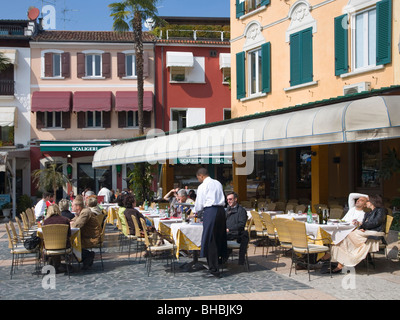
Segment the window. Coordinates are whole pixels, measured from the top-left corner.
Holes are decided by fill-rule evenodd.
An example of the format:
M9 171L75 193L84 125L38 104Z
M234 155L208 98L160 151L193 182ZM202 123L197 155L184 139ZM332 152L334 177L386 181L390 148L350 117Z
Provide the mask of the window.
M301 84L307 83L313 81L313 69L312 32L312 28L308 28L295 33L290 35L290 86L295 86Z
M356 148L356 170L357 174L356 179L357 183L357 187L362 188L379 188L381 183L379 175L381 159L380 141L372 141L370 142L357 143L355 146Z
M246 82L247 86L248 98L257 97L261 94L269 93L271 89L270 77L271 79L270 42L264 44L259 48L251 50L247 52L241 52L236 55L237 77L237 99L241 99L246 98ZM247 53L247 64L245 64L245 59Z
M226 84L228 84L230 82L231 78L231 68L222 68L223 79L223 83Z
M136 75L136 56L133 54L127 54L126 57L126 76L129 77L135 77Z
M236 0L236 18L240 18L241 16L254 10L261 7L268 5L270 2L270 0Z
M226 120L231 119L231 109L224 109L223 111L224 115L223 113L224 118L222 119Z
M42 70L43 74L41 75L47 78L65 78L70 77L70 52L64 52L57 50L47 51L49 50L42 52L42 60L44 68Z
M86 64L86 76L89 77L99 77L102 75L101 68L101 55L99 54L88 54L85 56Z
M126 111L126 127L137 127L139 126L138 119L138 111Z
M186 80L185 73L185 67L171 67L171 72L170 70L171 77L171 81L180 81L182 82Z
M0 146L13 146L14 144L14 126L4 126L0 127Z
M183 129L187 127L186 123L187 121L187 111L185 110L172 110L172 120L173 122L171 130L178 130Z
M86 114L86 127L89 128L101 128L103 125L103 113L100 111L87 111Z
M356 6L356 12L351 12L335 18L335 75L339 76L341 75L345 76L349 71L357 73L373 69L378 66L387 64L391 62L392 6L392 0L382 0L376 2L376 6L370 6L370 2ZM348 52L350 52L350 64L349 61ZM351 50L347 49L350 45ZM347 6L352 8L352 5ZM370 7L366 8L367 4Z
M45 112L45 127L50 128L62 128L62 112Z

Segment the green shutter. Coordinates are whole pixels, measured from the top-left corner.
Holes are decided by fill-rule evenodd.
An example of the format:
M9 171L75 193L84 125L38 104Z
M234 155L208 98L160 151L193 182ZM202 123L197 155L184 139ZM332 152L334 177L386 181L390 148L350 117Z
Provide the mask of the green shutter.
M349 68L348 61L348 18L347 14L334 18L334 29L335 51L335 75L338 76L342 74L347 73Z
M260 4L261 6L265 6L269 4L270 2L270 0L262 0Z
M376 64L381 65L386 64L391 62L391 52L392 30L392 0L382 0L376 3L376 17L377 21L376 26L377 26L376 35Z
M312 39L312 28L309 28L290 35L290 85L293 86L304 83L311 82L313 79L313 62Z
M246 82L245 71L245 52L240 52L236 54L236 70L237 90L237 98L238 100L246 97L246 93L245 86Z
M262 58L262 92L265 93L269 93L271 90L271 49L270 42L266 43L261 46Z
M300 33L295 33L290 35L290 86L294 86L301 83L301 38Z
M245 14L245 1L241 2L239 1L241 0L236 0L236 18L241 18L239 17Z
M301 82L304 83L311 82L313 79L313 64L312 35L312 28L311 28L301 31L301 60L302 64L301 73Z

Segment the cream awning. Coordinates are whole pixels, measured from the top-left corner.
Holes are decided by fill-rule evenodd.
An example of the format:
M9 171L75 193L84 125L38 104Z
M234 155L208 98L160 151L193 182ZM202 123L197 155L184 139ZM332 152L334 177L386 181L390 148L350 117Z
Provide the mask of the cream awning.
M219 154L228 155L235 152L287 148L309 145L315 145L341 143L394 138L400 137L400 96L394 95L387 96L375 96L357 100L343 102L301 110L240 121L217 125L193 130L189 128L177 133L166 135L161 133L156 137L148 137L143 140L133 141L101 149L94 154L93 167L140 162L162 162L167 159L184 158Z
M13 126L17 127L17 108L15 107L0 107L0 127Z
M219 57L219 61L220 69L225 68L231 68L231 54L229 53L221 53Z
M181 52L167 51L166 54L166 66L169 67L193 67L194 65L194 60L193 53L191 52Z

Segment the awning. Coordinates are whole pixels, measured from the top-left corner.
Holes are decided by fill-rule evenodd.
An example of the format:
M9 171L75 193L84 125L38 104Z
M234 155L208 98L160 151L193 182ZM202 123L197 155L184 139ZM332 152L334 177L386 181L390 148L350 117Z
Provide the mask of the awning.
M46 112L46 111L50 112L54 111L59 112L69 112L71 108L72 96L72 92L64 91L35 91L32 95L32 102L31 111L34 112Z
M225 68L231 68L231 54L229 53L221 53L219 57L219 59L220 69Z
M61 151L76 152L91 151L93 152L105 147L107 147L111 145L110 141L95 140L87 141L81 141L40 141L40 151Z
M167 51L166 54L166 66L169 67L193 67L194 65L194 60L193 53L191 52L179 52Z
M15 49L1 49L0 52L3 53L4 57L8 59L10 64L12 64L16 65L17 63L17 50Z
M17 124L17 108L15 107L0 107L0 127L15 126L16 128Z
M138 111L138 91L116 91L115 111ZM143 111L153 111L153 92L149 91L144 91L143 98Z
M74 93L73 102L73 111L77 112L82 111L110 111L112 106L112 91L78 91Z
M154 163L158 161L162 162L168 159L197 157L208 155L228 155L236 152L288 148L304 146L342 143L395 138L400 137L400 96L396 95L374 96L357 100L340 102L324 106L272 115L267 115L263 117L234 122L228 121L222 124L194 130L189 128L177 133L167 135L160 133L156 136L120 144L102 149L95 153L92 165L96 167L108 165L141 162L147 162Z

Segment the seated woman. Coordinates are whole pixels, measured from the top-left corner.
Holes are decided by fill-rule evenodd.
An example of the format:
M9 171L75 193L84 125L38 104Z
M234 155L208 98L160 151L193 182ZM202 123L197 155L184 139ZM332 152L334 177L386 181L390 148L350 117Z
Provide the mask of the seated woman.
M71 246L70 243L71 230L70 227L70 220L67 218L61 215L61 212L58 206L58 205L53 204L48 207L46 217L43 223L43 226L55 224L63 224L68 225L68 232L66 240L67 249ZM61 267L61 256L57 255L59 256L54 256L50 257L50 259L49 264L53 265L55 268L57 273L64 272L67 270Z
M366 205L372 211L365 213L363 221L359 228L350 233L344 240L337 245L332 246L332 261L338 261L338 266L331 272L339 274L344 266L353 267L366 258L367 254L371 251L379 251L379 242L375 240L383 240L386 221L387 210L384 208L382 198L378 195L370 195ZM330 256L325 255L324 260Z
M140 236L135 234L135 226L133 220L135 218L138 223L139 228L142 232L143 231L142 224L141 226L140 218L145 219L146 223L147 224L147 220L145 218L139 211L135 209L136 203L135 197L131 194L130 194L128 195L127 195L124 201L124 206L125 204L126 209L124 212L125 218L126 218L129 229L129 234L138 236ZM153 232L155 228L150 225L148 225L147 226L148 231Z

